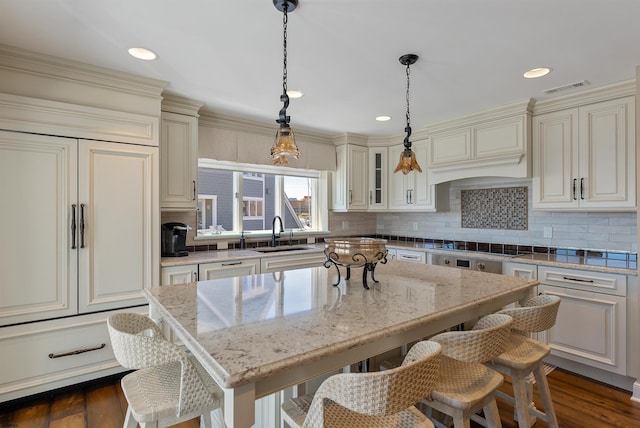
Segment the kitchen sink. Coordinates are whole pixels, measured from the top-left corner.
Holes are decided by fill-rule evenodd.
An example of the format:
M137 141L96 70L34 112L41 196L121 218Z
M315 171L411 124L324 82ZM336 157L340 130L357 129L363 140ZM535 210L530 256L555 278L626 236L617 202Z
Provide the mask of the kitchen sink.
M309 250L313 250L317 248L313 247L297 247L299 246L293 247L282 246L278 247L273 247L255 248L251 250L262 253L272 253L287 252L294 251Z

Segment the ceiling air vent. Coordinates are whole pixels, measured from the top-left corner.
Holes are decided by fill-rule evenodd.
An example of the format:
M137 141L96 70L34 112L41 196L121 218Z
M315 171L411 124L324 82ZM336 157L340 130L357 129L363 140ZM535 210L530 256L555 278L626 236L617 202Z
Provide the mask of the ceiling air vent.
M568 84L548 89L543 91L544 93L548 94L552 94L567 90L579 88L590 85L589 84L589 82L585 80L580 80L582 81L575 82Z

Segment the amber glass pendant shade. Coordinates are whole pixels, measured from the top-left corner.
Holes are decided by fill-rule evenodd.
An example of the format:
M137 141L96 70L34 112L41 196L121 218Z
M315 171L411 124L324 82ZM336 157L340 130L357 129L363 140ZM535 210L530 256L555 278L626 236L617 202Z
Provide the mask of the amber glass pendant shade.
M407 149L400 153L400 157L399 162L394 172L395 173L402 171L405 175L415 170L421 173L422 170L417 161L415 153L411 149Z
M277 131L274 144L271 149L271 154L274 165L287 165L288 163L287 157L292 157L299 160L299 150L295 142L294 130L287 126L284 127L279 127Z

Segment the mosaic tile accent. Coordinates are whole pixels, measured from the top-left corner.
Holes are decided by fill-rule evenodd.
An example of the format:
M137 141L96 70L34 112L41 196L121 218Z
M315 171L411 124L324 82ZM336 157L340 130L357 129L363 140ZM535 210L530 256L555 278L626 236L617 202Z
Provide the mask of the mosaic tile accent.
M523 187L514 187L461 190L461 228L467 228L518 230L528 230L528 203L527 186Z

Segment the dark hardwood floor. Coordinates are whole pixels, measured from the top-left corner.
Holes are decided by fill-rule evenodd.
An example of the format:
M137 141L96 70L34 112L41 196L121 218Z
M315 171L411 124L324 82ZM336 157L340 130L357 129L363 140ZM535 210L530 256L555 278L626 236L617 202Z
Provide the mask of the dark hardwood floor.
M119 385L119 378L110 378L81 386L14 402L0 404L0 427L7 428L122 428L127 405ZM640 427L640 403L631 402L630 393L595 382L562 370L556 369L548 375L552 395L561 428L607 428L616 427L635 428ZM504 428L514 428L518 425L513 420L513 407L499 399L499 407ZM196 428L200 425L196 419L176 426L183 428ZM502 389L509 393L511 387L507 379ZM538 421L535 426L539 428L548 427L546 423ZM538 407L542 408L538 395L533 397Z

